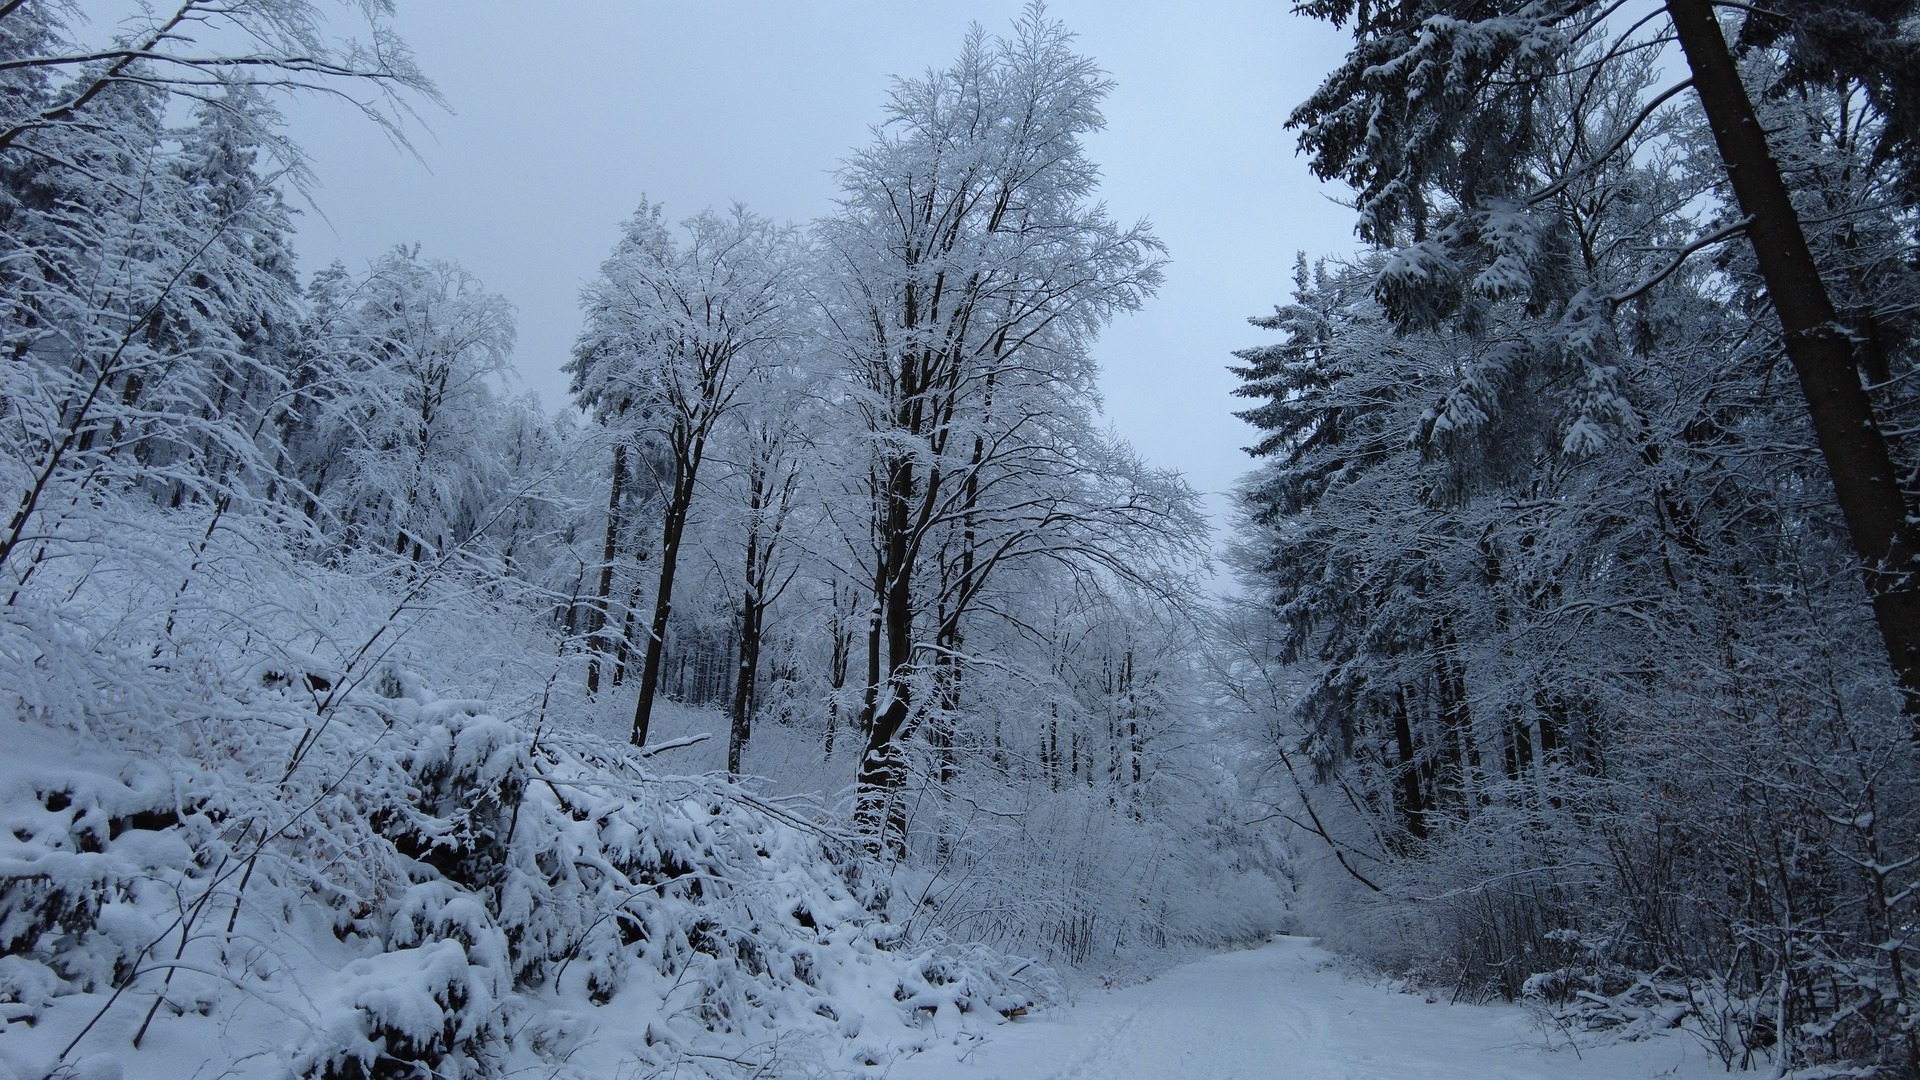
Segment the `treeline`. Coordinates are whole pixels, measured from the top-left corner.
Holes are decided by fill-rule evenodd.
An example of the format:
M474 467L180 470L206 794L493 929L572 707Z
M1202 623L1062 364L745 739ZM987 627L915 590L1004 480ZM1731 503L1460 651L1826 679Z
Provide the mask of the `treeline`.
M1907 1076L1920 1067L1913 930L1920 782L1909 716L1911 550L1920 239L1916 226L1915 12L1911 4L1799 3L1733 10L1719 27L1706 4L1306 4L1308 12L1354 31L1354 51L1290 121L1318 173L1355 190L1366 254L1298 267L1293 300L1257 322L1279 339L1237 354L1262 466L1245 480L1239 569L1258 600L1241 629L1246 679L1280 686L1270 741L1276 764L1297 786L1291 812L1333 858L1321 879L1331 933L1351 947L1477 991L1541 997L1565 1019L1646 1028L1695 1023L1730 1064L1791 1070L1838 1061Z
M1283 901L1273 857L1233 837L1232 793L1207 755L1194 663L1206 529L1195 495L1178 475L1150 467L1099 422L1094 341L1110 319L1149 300L1159 283L1164 248L1145 223L1114 222L1096 198L1097 170L1082 147L1111 84L1037 4L1002 38L974 29L953 64L895 83L876 140L842 163L839 211L804 228L782 227L739 206L670 222L663 208L644 200L583 295L585 325L568 367L576 400L589 417L595 513L579 526L562 630L581 650L586 694L633 704L630 740L645 746L654 736L657 703L676 695L728 710L727 771L782 775L802 766L752 757L754 734L767 723L806 734L837 786L853 781L851 820L871 852L926 867L921 918L967 936L1028 941L1075 962L1121 949L1242 935L1272 924Z
M321 720L375 689L397 701L414 677L473 682L530 734L601 727L615 710L632 744L648 746L658 701L727 710L729 776L755 773L822 801L816 813L893 868L916 926L1083 962L1127 949L1248 936L1279 919L1278 854L1240 842L1190 664L1198 623L1191 582L1206 542L1195 495L1177 475L1149 467L1099 422L1093 344L1107 321L1152 297L1165 254L1149 227L1110 219L1083 147L1110 83L1036 4L1001 38L975 30L952 65L896 83L875 141L843 162L839 210L801 229L735 207L679 220L644 199L583 296L584 329L568 363L575 405L554 415L506 389L514 339L512 307L458 266L403 245L362 266L296 271L293 223L309 177L275 105L289 88L344 98L404 137L411 107L434 96L375 4L358 39L332 38L328 14L303 0L190 3L129 21L110 43L64 4L0 4L0 480L11 493L0 546L8 700L22 721L139 743L191 701L193 679L305 687ZM385 597L385 612L330 610L323 596ZM784 735L758 759L753 737L772 723ZM286 583L353 579L353 590Z

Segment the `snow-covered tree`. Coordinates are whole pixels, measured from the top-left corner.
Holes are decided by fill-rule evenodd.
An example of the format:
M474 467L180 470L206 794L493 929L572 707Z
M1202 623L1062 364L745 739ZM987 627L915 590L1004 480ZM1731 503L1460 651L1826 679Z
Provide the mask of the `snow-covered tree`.
M511 307L456 264L421 258L417 246L393 249L356 278L334 268L317 277L309 295L313 307L307 329L306 415L292 447L304 487L345 549L385 548L414 563L440 556L468 540L487 518L501 479L500 462L489 439L515 334Z
M1378 282L1382 298L1402 325L1475 318L1477 298L1526 293L1581 341L1604 341L1615 309L1693 255L1739 235L1748 238L1754 272L1778 324L1779 346L1798 377L1811 423L1853 543L1875 621L1911 714L1920 725L1920 589L1905 568L1920 552L1881 410L1858 378L1857 342L1872 339L1871 328L1836 307L1833 258L1817 259L1795 197L1709 0L1670 0L1625 23L1613 18L1617 4L1514 1L1490 4L1435 0L1385 7L1347 0L1318 0L1302 10L1354 30L1356 46L1338 70L1290 118L1319 176L1347 181L1357 192L1362 238L1397 250ZM1690 91L1703 115L1725 175L1724 212L1645 268L1646 277L1597 281L1560 300L1538 296L1560 257L1547 216L1561 213L1571 186L1623 156ZM1781 52L1782 76L1761 92L1823 86L1857 98L1882 171L1911 156L1915 129L1911 76L1894 61L1915 51L1912 4L1803 4L1755 16L1739 44ZM1556 134L1605 101L1596 91L1614 68L1638 64L1665 40L1678 42L1689 77L1651 94L1618 130L1555 147ZM1619 397L1603 380L1611 365L1600 355L1589 370L1587 394L1603 404ZM1546 160L1557 160L1559 176L1541 169Z
M792 342L797 265L792 234L738 206L725 215L707 211L683 222L684 243L665 225L660 207L645 202L624 227L623 237L583 295L587 321L569 367L577 400L609 426L656 449L659 469L647 480L659 490L662 514L652 617L642 659L640 691L632 731L634 745L645 745L671 613L682 539L702 480L701 471L717 423L740 403L743 390L762 367L780 362ZM625 458L616 450L616 485Z
M1035 476L1033 464L1075 452L1052 428L1084 423L1095 409L1091 340L1108 319L1143 302L1158 285L1161 246L1145 223L1119 226L1093 198L1098 175L1080 140L1103 124L1098 106L1109 85L1091 61L1072 52L1071 35L1037 6L1028 7L1007 39L990 39L976 26L953 65L896 83L875 143L844 164L842 211L819 226L827 261L826 304L851 395L868 428L872 519L866 565L878 617L869 628L866 708L867 756L861 771L863 825L877 837L899 826L889 801L906 780L898 743L912 732L939 645L936 563L943 545L959 545L947 564L974 591L988 570L974 549L996 542L977 531L999 504L999 486ZM1037 508L1055 496L1034 490L1008 504ZM1042 534L1071 513L1037 525Z
M738 774L742 750L750 739L757 709L763 645L768 636L768 612L788 591L800 569L794 534L802 528L819 525L818 518L803 515L809 501L808 473L825 469L814 451L812 434L822 420L819 402L809 400L804 369L771 366L758 370L727 427L719 436L719 454L728 464L726 496L733 504L715 515L738 539L734 545L723 545L716 554L724 557L727 546L736 548L737 576L728 575L738 595L738 660L730 710L728 772Z
M109 42L85 40L90 24L69 4L23 3L6 6L0 44L6 91L0 104L0 287L7 366L7 483L11 489L0 558L16 574L23 544L40 553L48 537L79 535L65 526L96 491L136 484L175 505L198 498L222 506L241 493L276 492L277 451L270 445L288 401L284 352L295 305L279 182L302 175L298 151L281 131L272 96L293 89L341 95L390 125L407 110L403 95L432 93L388 28L384 6L365 6L366 34L358 41L330 36L323 13L305 0L260 0L215 4L192 0L165 12L132 12ZM194 124L182 133L165 129L173 103L189 104ZM231 53L194 41L190 31L242 47Z
M1591 1023L1631 1022L1620 1003L1695 1010L1729 1060L1910 1062L1915 1046L1900 1016L1914 958L1885 931L1910 894L1888 889L1888 821L1909 820L1920 802L1898 691L1879 663L1889 607L1851 511L1833 504L1834 445L1805 401L1780 395L1781 362L1809 368L1764 256L1725 241L1784 219L1731 191L1717 110L1662 82L1657 52L1692 4L1644 5L1622 20L1589 5L1326 5L1314 11L1355 22L1355 53L1295 118L1322 174L1354 184L1371 254L1298 274L1295 301L1259 322L1281 341L1239 354L1262 464L1243 489L1242 571L1271 618L1241 660L1277 769L1294 781L1280 809L1336 857L1319 891L1368 890L1328 929L1340 943L1506 993L1537 992ZM1855 4L1754 13L1744 36L1742 100L1755 109L1832 307L1854 328L1837 382L1871 404L1897 457L1910 430L1911 227L1893 194L1904 181L1896 86L1905 80L1807 58L1837 44L1825 19ZM1702 43L1682 27L1693 87L1709 94ZM1897 53L1903 31L1897 14L1882 28Z
M107 40L85 41L80 30L92 28L76 7L58 0L18 0L6 7L0 47L6 49L9 89L0 106L0 154L38 156L47 151L34 142L71 127L107 130L93 112L127 89L217 106L236 91L304 92L341 99L396 136L412 113L411 98L436 94L391 26L392 6L380 0L359 0L345 5L359 16L341 21L310 0L184 0L156 9L145 4L125 15ZM271 128L259 129L255 137L273 139L287 166L297 164L298 150ZM342 22L360 22L359 36L338 34ZM205 47L208 41L234 44L232 51Z

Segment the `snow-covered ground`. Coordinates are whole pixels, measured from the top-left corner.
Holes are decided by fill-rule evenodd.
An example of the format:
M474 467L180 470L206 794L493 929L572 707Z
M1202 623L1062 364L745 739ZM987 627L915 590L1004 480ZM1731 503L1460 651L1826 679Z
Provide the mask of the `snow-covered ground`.
M1258 949L1220 955L1176 968L1151 982L1119 990L1090 992L1075 1006L1027 1017L999 1028L985 1041L957 1048L947 1043L896 1064L885 1074L892 1080L1192 1080L1635 1080L1656 1077L1691 1080L1727 1074L1686 1034L1571 1050L1565 1035L1542 1033L1528 1013L1519 1007L1452 1005L1356 980L1309 939L1283 936Z

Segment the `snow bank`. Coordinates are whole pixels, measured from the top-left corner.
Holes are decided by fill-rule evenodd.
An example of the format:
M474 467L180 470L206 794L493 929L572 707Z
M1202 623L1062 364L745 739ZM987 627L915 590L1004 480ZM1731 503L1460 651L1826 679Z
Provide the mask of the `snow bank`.
M858 1069L935 1040L965 1038L1048 996L1044 971L984 947L919 936L886 921L887 884L825 815L711 778L659 776L624 745L555 729L546 713L497 710L486 698L439 696L421 672L441 657L465 678L523 643L492 640L455 595L416 588L406 648L383 640L379 613L407 607L374 582L306 567L201 577L187 605L163 581L97 560L37 576L32 595L71 601L13 605L0 629L0 825L0 1077L66 1076L107 1067L155 1080L212 1074L345 1080L422 1076L487 1078L525 1069L553 1076L738 1076ZM244 612L245 633L216 625Z

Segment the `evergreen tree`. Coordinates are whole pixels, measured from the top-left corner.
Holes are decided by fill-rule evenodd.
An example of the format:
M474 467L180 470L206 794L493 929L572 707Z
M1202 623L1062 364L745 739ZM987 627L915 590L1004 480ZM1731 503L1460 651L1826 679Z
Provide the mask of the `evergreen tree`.
M1791 191L1708 0L1673 0L1614 39L1607 4L1435 0L1381 7L1353 0L1320 0L1301 9L1337 24L1352 22L1356 45L1340 68L1290 118L1319 176L1347 181L1357 191L1362 239L1397 250L1379 281L1380 296L1402 326L1475 318L1474 297L1518 286L1536 294L1557 255L1539 215L1561 203L1568 186L1617 158L1688 89L1694 91L1724 170L1732 214L1688 241L1669 261L1677 261L1731 237L1745 234L1780 333L1780 346L1795 372L1853 544L1869 602L1909 715L1920 726L1920 585L1908 566L1920 553L1880 411L1860 384L1855 342L1873 335L1842 323L1828 269L1816 262ZM1911 4L1804 5L1766 16L1742 44L1780 46L1786 66L1780 84L1863 85L1881 159L1890 163L1912 145L1909 77L1871 71L1872 51L1842 46L1834 39L1841 26L1880 31L1883 61L1913 47ZM1680 45L1691 77L1656 94L1612 138L1576 142L1561 160L1563 176L1549 175L1539 167L1556 134L1587 111L1607 72L1638 63L1662 23ZM1580 347L1606 340L1613 307L1637 294L1640 282L1624 282L1614 289L1575 294L1549 314L1568 323ZM1603 403L1619 396L1602 382L1591 391ZM1589 368L1590 381L1608 370L1603 357Z
M1295 779L1300 824L1333 848L1349 882L1376 897L1333 936L1400 962L1436 965L1468 985L1563 998L1567 1016L1605 1025L1620 1018L1573 997L1638 980L1647 1000L1727 1002L1704 1021L1729 1062L1770 1049L1782 1069L1817 1059L1912 1066L1916 1046L1903 1020L1913 955L1885 932L1911 895L1885 889L1886 823L1920 810L1902 700L1872 655L1896 660L1900 576L1868 550L1841 473L1856 466L1805 403L1780 395L1781 360L1870 404L1899 455L1914 405L1905 385L1912 286L1894 76L1873 90L1801 55L1843 5L1795 7L1744 37L1743 85L1709 69L1728 44L1678 1L1623 24L1584 4L1312 4L1312 12L1355 25L1354 53L1294 118L1321 174L1352 183L1371 254L1297 275L1295 302L1260 321L1283 340L1238 355L1263 464L1244 486L1243 572L1275 621L1274 756ZM1785 223L1805 239L1799 261L1851 327L1841 361L1782 308L1814 295L1780 275L1767 230ZM1675 25L1703 104L1660 82L1651 56ZM1763 162L1729 140L1725 110L1746 105L1767 131ZM1785 208L1742 192L1742 170L1791 179ZM1402 937L1395 920L1417 910L1423 931Z

